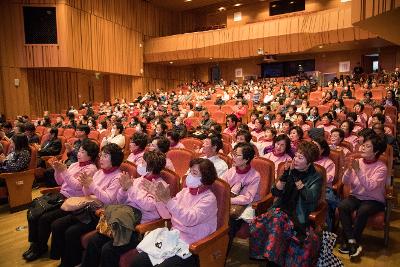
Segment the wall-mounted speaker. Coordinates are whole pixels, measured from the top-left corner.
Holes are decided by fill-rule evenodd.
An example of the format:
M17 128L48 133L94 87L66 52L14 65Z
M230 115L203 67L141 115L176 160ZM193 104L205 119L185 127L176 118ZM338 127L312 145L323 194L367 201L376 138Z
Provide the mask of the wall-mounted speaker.
M24 26L25 36L25 44L57 44L57 34L56 11L56 7L42 7L24 6L23 9Z

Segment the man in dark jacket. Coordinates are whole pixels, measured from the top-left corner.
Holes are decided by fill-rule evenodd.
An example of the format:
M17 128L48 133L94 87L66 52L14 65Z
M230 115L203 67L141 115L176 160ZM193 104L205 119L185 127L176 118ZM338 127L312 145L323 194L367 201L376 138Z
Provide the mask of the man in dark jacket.
M51 128L50 132L50 136L48 140L44 143L42 145L38 152L38 155L41 156L52 156L59 155L61 151L62 145L60 139L58 139L58 129L56 128Z

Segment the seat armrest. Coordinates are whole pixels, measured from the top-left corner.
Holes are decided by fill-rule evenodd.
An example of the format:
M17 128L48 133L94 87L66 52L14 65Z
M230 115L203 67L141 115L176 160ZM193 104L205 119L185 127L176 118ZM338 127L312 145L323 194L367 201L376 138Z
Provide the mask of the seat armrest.
M16 176L23 175L30 175L28 174L34 175L35 169L31 169L27 170L18 172L6 173L0 173L0 178L5 179L15 179Z
M135 228L136 232L141 233L139 234L144 234L149 231L166 226L167 223L168 225L170 221L169 220L159 219L154 221L153 221L137 225Z
M325 223L327 210L327 203L324 201L318 205L318 206L316 211L310 213L309 216L309 220L313 223L315 227L321 226Z
M57 186L59 187L49 188L45 188L40 190L40 193L43 195L49 193L55 193L60 192L61 186Z
M256 216L258 216L266 212L272 206L274 199L273 195L271 194L267 194L269 195L265 196L260 200L252 204L252 207L255 211Z
M196 254L198 254L204 249L211 243L212 243L216 240L222 237L228 233L229 229L228 225L224 225L215 231L215 232L208 236L191 244L189 248L191 253Z

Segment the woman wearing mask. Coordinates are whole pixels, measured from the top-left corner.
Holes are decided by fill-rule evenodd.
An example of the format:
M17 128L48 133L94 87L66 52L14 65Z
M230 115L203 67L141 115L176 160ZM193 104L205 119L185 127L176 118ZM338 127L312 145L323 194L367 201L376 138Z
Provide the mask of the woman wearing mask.
M185 181L186 186L172 199L168 189L162 186L152 189L148 188L148 192L154 196L157 202L157 209L162 218L167 219L171 218L172 230L178 230L180 239L183 249L188 251L189 245L211 234L216 230L217 224L217 203L216 198L210 187L217 178L217 174L212 162L207 159L197 158L190 161L190 172ZM190 256L183 258L178 255L158 255L158 267L169 267L182 266L193 267L197 266L197 258L188 252ZM150 267L154 266L152 262L153 248L139 245L137 247L140 253L136 256L131 264L131 267Z

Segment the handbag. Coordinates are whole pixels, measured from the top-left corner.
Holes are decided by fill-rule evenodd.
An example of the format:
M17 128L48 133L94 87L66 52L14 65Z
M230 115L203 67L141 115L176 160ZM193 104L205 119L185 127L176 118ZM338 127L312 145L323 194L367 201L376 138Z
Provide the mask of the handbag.
M63 204L61 205L61 209L65 211L75 211L79 210L88 206L90 206L94 208L99 208L102 206L102 202L92 195L88 196L76 197L71 197L65 200Z
M53 210L60 207L63 202L65 198L62 194L58 192L59 193L48 193L37 198L33 200L31 205L28 210L27 214L28 220L32 221L33 220L37 219L43 214L46 212Z
M97 232L106 236L110 238L112 238L112 230L110 226L107 222L104 214L105 213L101 214L99 221L96 227Z

